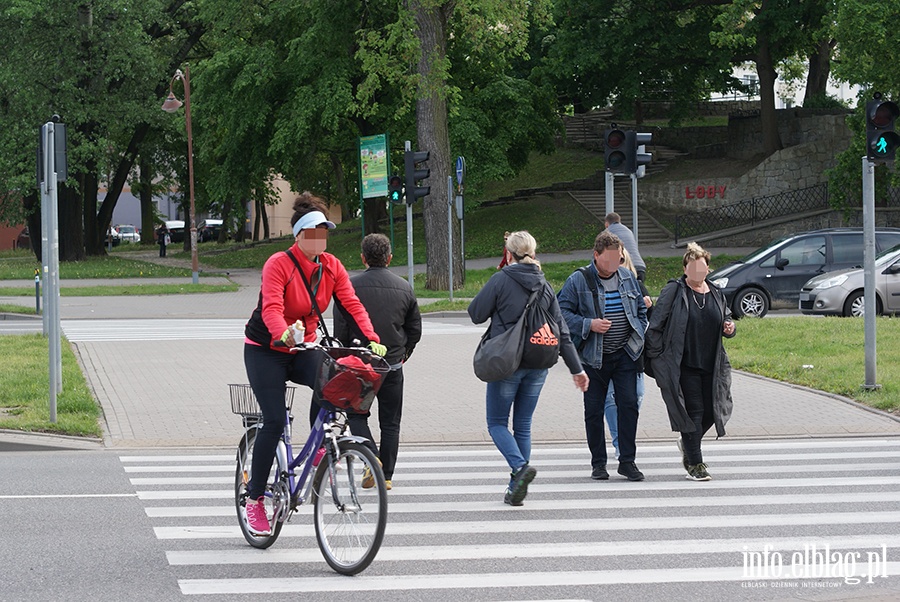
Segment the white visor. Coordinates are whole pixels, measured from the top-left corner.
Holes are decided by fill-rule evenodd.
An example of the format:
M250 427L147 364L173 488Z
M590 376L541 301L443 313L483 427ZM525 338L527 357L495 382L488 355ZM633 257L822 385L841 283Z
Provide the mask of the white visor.
M293 226L293 233L295 237L299 234L301 230L315 228L324 223L328 229L333 229L336 227L334 223L328 220L322 212L318 211L312 211L301 217Z

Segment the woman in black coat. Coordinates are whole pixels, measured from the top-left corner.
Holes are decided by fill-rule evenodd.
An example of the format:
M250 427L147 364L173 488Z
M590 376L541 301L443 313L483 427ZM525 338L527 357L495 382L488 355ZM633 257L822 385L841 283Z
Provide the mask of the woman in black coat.
M688 479L702 481L711 480L701 453L701 438L715 424L718 436L725 435L725 426L732 412L731 381L731 368L721 337L734 337L735 326L723 293L708 281L710 254L695 243L690 243L683 258L684 275L677 280L670 280L659 296L646 333L646 354L666 405L672 429L681 432L679 447L682 451L682 460Z

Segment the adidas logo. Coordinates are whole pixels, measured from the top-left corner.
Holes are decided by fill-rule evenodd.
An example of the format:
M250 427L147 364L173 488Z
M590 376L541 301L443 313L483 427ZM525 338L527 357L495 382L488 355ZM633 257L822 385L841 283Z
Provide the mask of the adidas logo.
M538 345L557 346L559 343L558 339L553 334L547 323L545 323L541 328L530 337L530 343Z

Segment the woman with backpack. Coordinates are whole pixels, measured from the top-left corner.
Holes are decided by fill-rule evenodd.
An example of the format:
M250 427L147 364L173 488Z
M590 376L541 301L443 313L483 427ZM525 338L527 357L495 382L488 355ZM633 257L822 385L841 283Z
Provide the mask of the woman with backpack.
M553 290L546 281L535 257L536 241L527 231L516 231L507 236L506 247L510 257L509 264L492 276L468 307L468 312L474 323L479 324L490 319L489 337L495 337L517 325L533 292L539 291L535 301L558 326L558 351L572 375L577 388L586 392L589 380L582 367L577 351L572 342ZM531 448L531 428L532 418L549 366L531 366L526 355L516 371L504 379L487 383L486 412L488 430L494 443L511 468L511 476L504 498L505 503L515 506L521 506L536 472L529 464ZM555 338L546 336L549 329L546 325L535 332L525 332L526 342L531 339L540 340ZM512 412L512 432L508 429L510 413Z

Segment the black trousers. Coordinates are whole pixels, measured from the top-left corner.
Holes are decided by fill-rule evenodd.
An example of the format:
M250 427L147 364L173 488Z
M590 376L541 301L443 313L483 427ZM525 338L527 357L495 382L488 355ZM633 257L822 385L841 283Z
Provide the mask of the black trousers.
M609 382L614 383L618 423L619 463L634 462L636 453L636 433L639 413L636 392L637 370L636 362L629 357L626 351L623 349L609 354L604 354L601 369L584 366L589 379L589 389L583 394L585 427L588 445L592 456L591 463L593 468L606 466L607 460L606 439L604 425L604 410Z
M391 480L394 472L398 453L400 437L400 425L402 413L404 376L401 368L386 374L377 395L379 425L381 436L380 445L376 448L368 422L371 413L359 414L347 414L352 435L364 437L369 440L367 444L376 454L382 462L384 475L387 480Z
M267 478L270 472L278 442L284 428L286 419L285 404L286 380L310 387L314 386L316 371L321 362L321 352L314 350L303 351L295 353L286 353L255 345L244 344L244 361L251 387L263 414L263 425L258 431L254 447L248 491L250 499L256 499L264 494Z
M701 447L701 441L704 435L714 425L713 394L714 376L712 372L681 366L680 383L685 403L685 408L695 427L694 432L682 432L683 447L689 464L695 465L703 462Z

